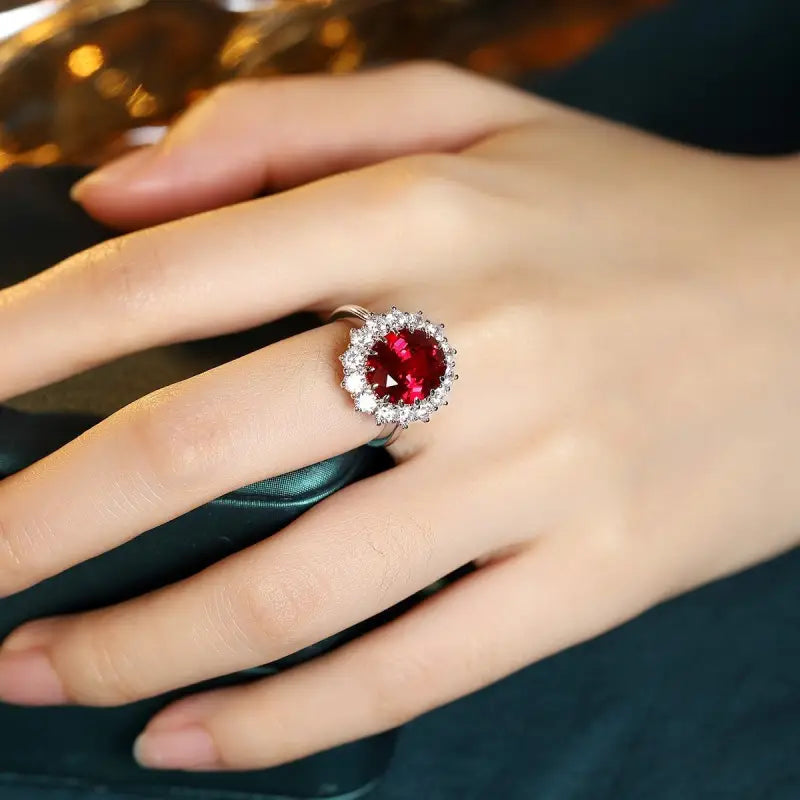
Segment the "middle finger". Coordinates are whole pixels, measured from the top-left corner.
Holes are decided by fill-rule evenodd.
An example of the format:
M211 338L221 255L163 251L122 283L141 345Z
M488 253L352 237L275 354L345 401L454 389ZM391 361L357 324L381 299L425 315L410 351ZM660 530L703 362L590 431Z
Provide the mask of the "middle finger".
M329 309L354 300L352 288L358 286L361 298L383 295L421 275L427 283L445 263L482 265L490 260L467 235L475 193L455 190L463 165L453 157L417 156L361 170L274 196L142 231L93 247L22 283L0 291L0 339L15 343L0 353L0 398L11 397L129 353L159 345L239 331L301 309Z
M482 464L467 461L442 474L425 456L350 487L324 501L279 534L230 557L195 576L145 596L98 611L31 623L11 635L0 651L0 697L5 701L28 704L77 702L90 705L118 705L279 659L385 610L490 549L516 543L542 528L554 508L555 491L547 454L532 460L528 470L507 466L489 490ZM522 490L529 494L535 486L537 519L532 521L514 500ZM487 494L498 500L489 520L486 514ZM458 503L452 502L454 485L460 489Z

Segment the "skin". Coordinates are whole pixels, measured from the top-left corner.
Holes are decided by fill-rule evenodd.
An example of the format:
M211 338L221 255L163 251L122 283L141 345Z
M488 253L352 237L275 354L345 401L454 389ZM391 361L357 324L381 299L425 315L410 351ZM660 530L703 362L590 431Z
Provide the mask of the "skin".
M199 696L173 704L152 720L134 749L140 762L153 768L236 769L268 767L394 726L629 619L665 599L788 550L798 543L800 448L800 281L796 159L754 160L693 150L564 109L445 66L420 64L354 76L292 78L234 85L217 92L184 117L163 144L107 167L76 188L75 197L94 217L135 232L86 252L0 294L0 336L16 345L0 354L0 392L8 397L140 348L242 329L297 309L324 311L350 301L381 311L394 304L446 322L448 337L458 348L460 380L449 404L428 426L414 425L392 448L398 467L333 495L276 536L185 581L113 608L25 625L0 649L0 698L12 703L117 705L276 659L389 607L465 563L478 561L480 569L396 621L324 657L262 682ZM377 431L339 386L349 325L335 322L142 398L46 459L0 483L0 592L14 593L241 485L318 461L368 441ZM267 199L247 200L263 189L281 190Z

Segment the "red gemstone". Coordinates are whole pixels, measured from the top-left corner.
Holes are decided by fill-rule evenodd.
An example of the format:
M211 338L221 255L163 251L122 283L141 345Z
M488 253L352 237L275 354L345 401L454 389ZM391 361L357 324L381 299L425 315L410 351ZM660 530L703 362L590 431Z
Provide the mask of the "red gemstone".
M367 360L368 379L378 396L396 404L401 402L411 406L417 400L424 400L440 383L446 372L446 361L438 341L424 332L402 329L397 332L389 332L384 339L376 343Z

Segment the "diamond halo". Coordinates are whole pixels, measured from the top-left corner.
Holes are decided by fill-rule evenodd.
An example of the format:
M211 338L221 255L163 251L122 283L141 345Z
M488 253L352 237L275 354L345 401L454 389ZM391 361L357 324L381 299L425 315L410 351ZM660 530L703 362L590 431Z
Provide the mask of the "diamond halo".
M455 351L444 334L444 326L435 324L424 317L422 311L415 314L400 311L393 307L391 311L385 314L368 313L361 326L353 328L350 333L350 346L340 358L344 371L342 386L352 397L357 411L373 415L378 426L397 426L404 429L414 422L428 422L432 414L447 404L447 397L458 377L455 371ZM386 393L381 394L376 383L372 380L372 371L367 361L376 357L375 347L386 343L389 335L407 331L412 334L420 333L429 338L434 348L442 355L442 375L437 385L423 397L411 403L393 402Z

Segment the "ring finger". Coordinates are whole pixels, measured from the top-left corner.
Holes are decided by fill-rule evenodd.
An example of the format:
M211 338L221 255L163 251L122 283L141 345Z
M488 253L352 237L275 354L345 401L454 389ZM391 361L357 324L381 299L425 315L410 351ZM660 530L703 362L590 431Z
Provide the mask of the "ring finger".
M0 483L0 593L10 594L120 544L137 535L236 488L316 462L358 446L377 434L373 419L355 413L347 395L340 389L341 373L337 356L346 348L347 326L337 323L297 336L152 394L128 406L50 456Z

